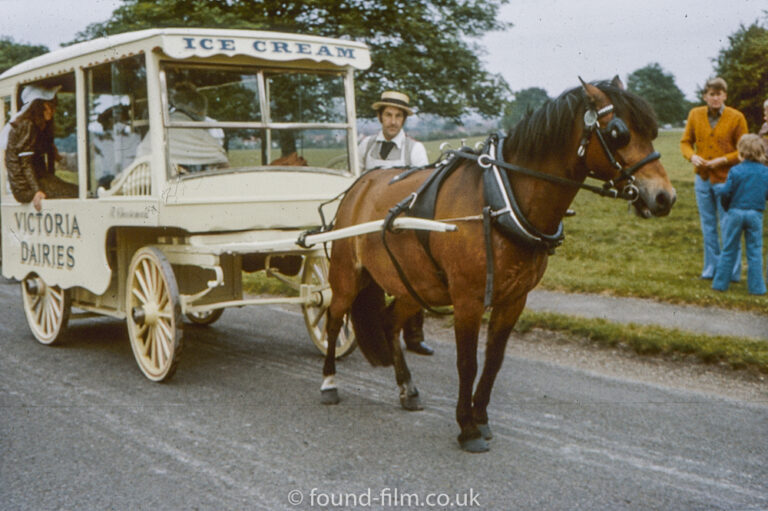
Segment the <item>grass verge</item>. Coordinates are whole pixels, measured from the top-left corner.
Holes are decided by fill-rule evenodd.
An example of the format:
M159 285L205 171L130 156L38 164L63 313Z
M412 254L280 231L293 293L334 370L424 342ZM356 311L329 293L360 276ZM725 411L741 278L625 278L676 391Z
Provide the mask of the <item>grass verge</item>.
M553 313L542 313L525 310L514 329L519 332L524 333L534 328L564 332L588 339L592 342L607 348L625 347L641 355L662 357L674 360L685 360L692 356L701 363L725 365L733 369L768 374L768 342L745 338L722 336L711 336L660 327L634 324L618 324L599 319L588 319Z

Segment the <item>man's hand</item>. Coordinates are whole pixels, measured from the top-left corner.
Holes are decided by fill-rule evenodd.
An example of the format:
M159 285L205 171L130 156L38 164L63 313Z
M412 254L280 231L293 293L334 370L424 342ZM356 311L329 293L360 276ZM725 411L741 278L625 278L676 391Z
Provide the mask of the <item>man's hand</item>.
M703 167L708 166L710 162L707 160L696 154L694 154L691 158L690 160L693 165L697 167Z
M42 191L37 191L34 196L32 200L32 203L37 212L41 211L42 207L42 200L46 198L46 194Z
M706 164L709 168L715 168L726 165L728 161L726 157L719 157L708 161Z

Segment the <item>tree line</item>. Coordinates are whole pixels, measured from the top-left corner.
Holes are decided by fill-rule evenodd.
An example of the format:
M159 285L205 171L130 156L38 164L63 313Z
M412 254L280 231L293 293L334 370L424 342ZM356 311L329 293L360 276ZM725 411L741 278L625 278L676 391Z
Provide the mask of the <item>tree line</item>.
M539 86L513 92L502 76L488 72L480 60L481 48L473 41L490 31L510 29L512 24L499 21L499 10L508 0L317 0L310 2L275 0L124 0L107 21L88 25L70 44L103 36L155 27L195 27L272 30L354 39L367 43L371 50L372 66L356 75L358 115L364 118L374 115L369 107L378 97L382 89L396 89L419 98L419 111L460 123L467 114L478 114L486 118L499 118L500 127L510 129L528 112L551 98ZM752 131L762 124L762 103L768 96L768 68L765 57L768 53L768 11L764 11L762 20L740 27L729 39L714 63L713 74L724 77L729 84L728 104L745 113ZM693 104L687 101L675 82L674 76L656 63L650 63L627 76L627 88L646 99L654 109L660 124L681 125ZM15 41L0 34L0 73L20 62L47 52L48 48Z

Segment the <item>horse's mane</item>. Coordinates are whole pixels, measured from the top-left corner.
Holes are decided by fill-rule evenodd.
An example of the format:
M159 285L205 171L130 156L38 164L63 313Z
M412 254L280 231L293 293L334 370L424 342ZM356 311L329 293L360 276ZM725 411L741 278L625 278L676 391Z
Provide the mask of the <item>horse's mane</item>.
M510 152L525 160L534 160L562 146L565 141L570 139L572 130L581 127L581 122L575 122L577 115L580 121L586 107L587 99L582 87L579 86L564 92L558 97L548 101L534 112L528 112L512 129L504 141L504 153ZM627 121L638 134L651 140L656 138L658 130L655 114L651 106L641 97L613 85L606 81L592 83L608 96L614 107L614 114Z

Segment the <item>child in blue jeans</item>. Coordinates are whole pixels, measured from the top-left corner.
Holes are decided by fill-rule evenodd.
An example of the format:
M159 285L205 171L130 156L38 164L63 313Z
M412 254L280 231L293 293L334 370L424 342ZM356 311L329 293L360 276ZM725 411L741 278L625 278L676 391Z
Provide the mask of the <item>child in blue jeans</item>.
M718 261L711 289L724 291L728 288L732 269L740 247L741 233L744 231L748 269L747 278L749 294L762 295L766 293L766 283L762 273L762 247L763 213L768 195L768 168L763 164L766 160L765 150L761 138L754 134L745 134L738 140L737 149L742 162L731 169L725 185L716 191L727 214L724 225L723 240L723 249Z

